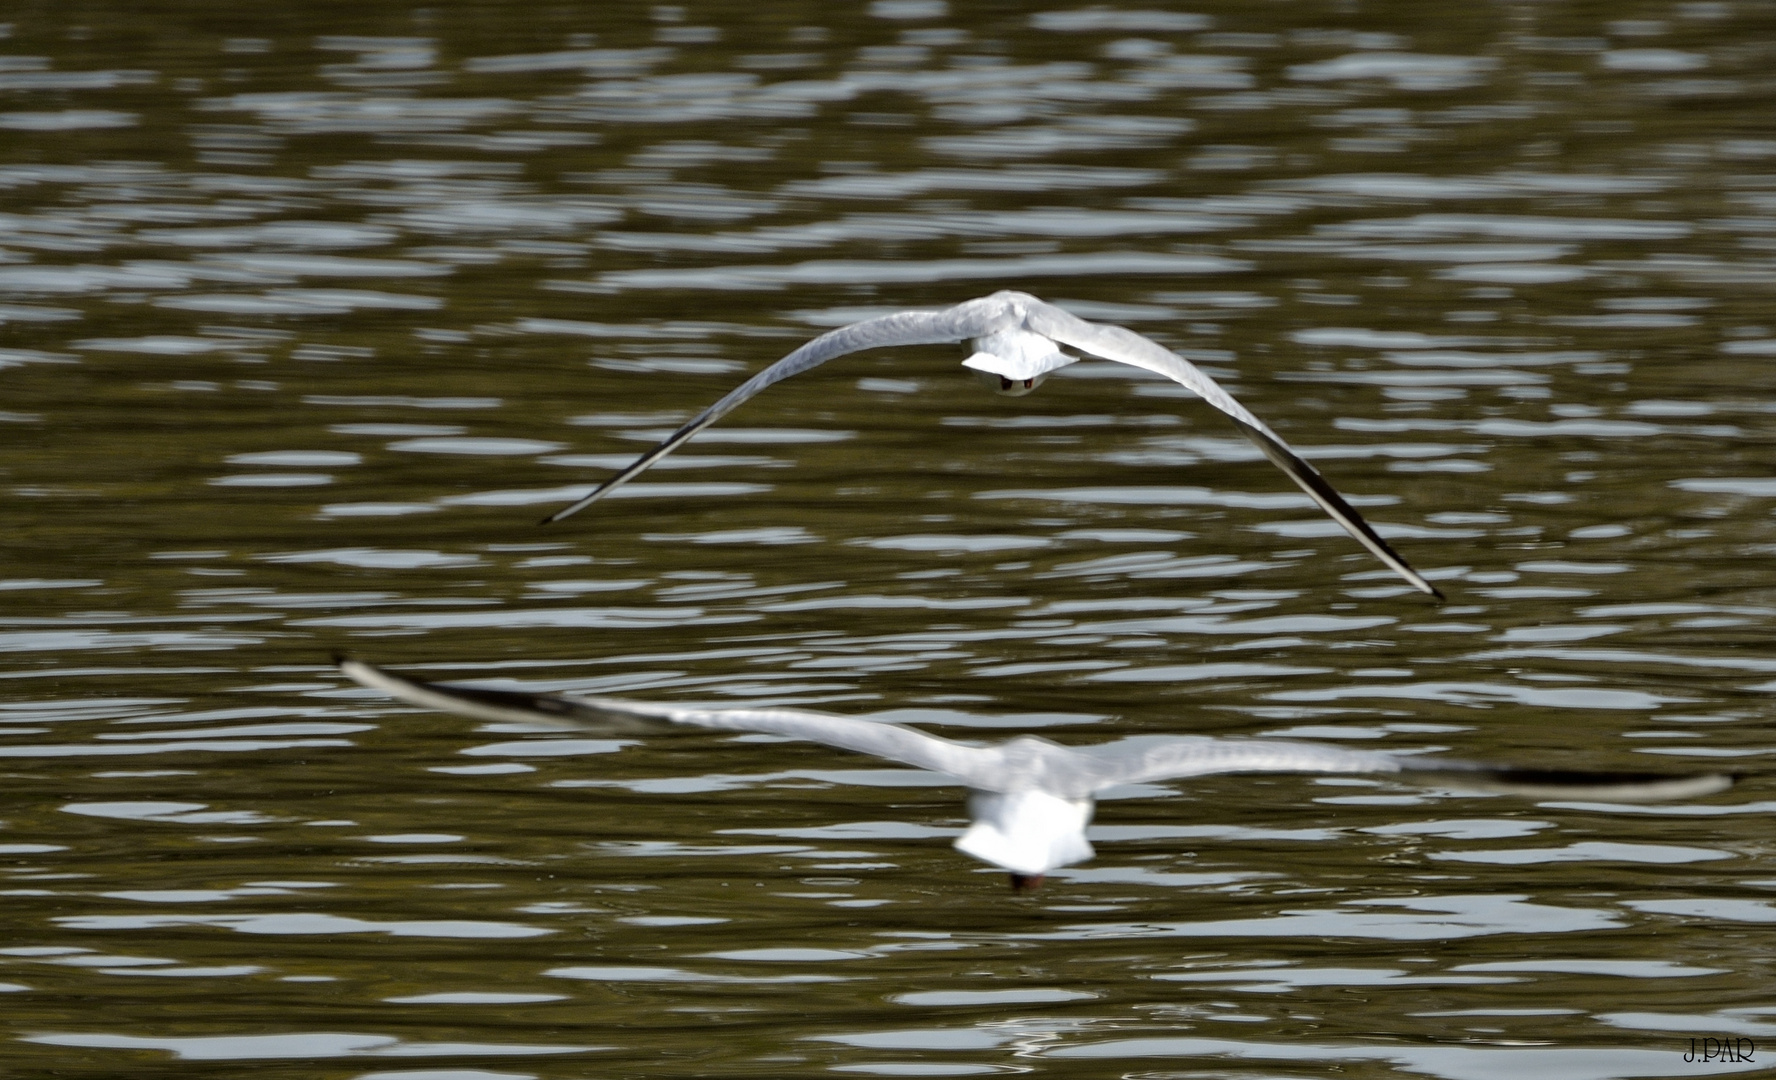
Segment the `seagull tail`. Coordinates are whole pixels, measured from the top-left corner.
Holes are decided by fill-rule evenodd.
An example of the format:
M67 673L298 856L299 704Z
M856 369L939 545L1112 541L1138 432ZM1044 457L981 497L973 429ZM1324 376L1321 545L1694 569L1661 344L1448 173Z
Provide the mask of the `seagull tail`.
M1090 800L1066 799L1039 791L994 792L977 790L970 794L969 805L973 823L953 844L959 851L1023 877L1039 879L1051 869L1089 860L1095 852L1083 832L1094 808Z

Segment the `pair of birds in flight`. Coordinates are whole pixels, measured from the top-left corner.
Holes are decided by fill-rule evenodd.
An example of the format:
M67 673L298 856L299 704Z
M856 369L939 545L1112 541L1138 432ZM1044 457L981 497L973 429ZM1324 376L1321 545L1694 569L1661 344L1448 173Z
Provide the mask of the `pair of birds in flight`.
M1035 887L1049 871L1093 857L1085 832L1097 794L1114 786L1225 773L1334 773L1386 775L1428 784L1546 797L1585 797L1614 801L1691 798L1721 790L1734 782L1727 774L1607 773L1522 769L1279 740L1182 736L1072 749L1029 734L992 746L968 745L903 726L803 710L708 708L454 686L415 681L358 660L341 658L338 666L351 679L411 704L486 720L544 722L584 730L693 728L766 733L820 743L940 773L969 788L971 824L954 845L961 851L1010 872L1013 888ZM559 521L613 492L741 404L776 383L846 354L880 347L970 341L974 351L962 362L1001 393L1022 396L1077 358L1061 352L1062 346L1155 372L1186 387L1230 418L1239 430L1357 541L1416 589L1441 600L1441 592L1406 562L1311 465L1199 368L1154 341L1119 326L1088 322L1026 293L1003 291L944 309L900 312L851 324L815 338L734 389L580 500L544 520Z

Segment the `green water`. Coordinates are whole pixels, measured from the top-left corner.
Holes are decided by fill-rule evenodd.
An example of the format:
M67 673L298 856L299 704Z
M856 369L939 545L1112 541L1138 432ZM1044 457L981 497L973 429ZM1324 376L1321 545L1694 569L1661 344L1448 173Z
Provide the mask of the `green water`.
M0 710L0 1073L34 1076L513 1078L863 1075L1641 1077L1759 1070L1754 1061L1685 1061L1693 1038L1775 1040L1767 779L1685 806L1543 804L1339 780L1225 778L1121 791L1098 807L1095 858L1025 897L948 846L966 819L959 790L818 746L706 736L569 740L398 708L333 673L333 650L436 675L669 700L794 704L922 722L960 739L1035 730L1066 743L1163 733L1277 736L1582 768L1759 769L1770 750L1776 254L1775 16L1758 3L1218 4L1175 10L892 1L870 5L14 5L0 51ZM984 394L944 345L859 354L772 388L613 499L556 527L535 525L737 383L817 332L872 314L959 300L1016 287L1184 351L1303 452L1450 598L1435 606L1361 551L1207 406L1137 370L1082 362L1025 399Z

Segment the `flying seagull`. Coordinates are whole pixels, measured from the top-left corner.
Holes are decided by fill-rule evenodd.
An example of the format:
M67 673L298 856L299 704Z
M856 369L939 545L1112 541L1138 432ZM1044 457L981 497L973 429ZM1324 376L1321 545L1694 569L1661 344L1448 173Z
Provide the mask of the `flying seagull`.
M1623 802L1694 798L1724 790L1736 780L1729 773L1675 774L1522 769L1281 740L1181 736L1137 739L1086 747L1067 747L1029 734L991 745L969 745L901 725L788 708L707 708L593 697L533 694L415 681L361 661L339 658L340 670L355 681L412 704L488 721L537 723L604 733L657 731L680 727L764 733L811 741L941 773L969 789L970 826L954 844L960 851L1010 872L1013 889L1036 888L1050 870L1090 859L1095 854L1085 835L1097 793L1121 785L1230 773L1338 773L1391 775L1418 783L1544 798L1578 798Z
M874 348L971 340L973 352L963 363L1004 394L1019 396L1029 393L1051 373L1080 359L1060 352L1063 345L1101 358L1149 370L1178 382L1233 419L1234 425L1364 547L1422 592L1442 600L1442 594L1402 558L1321 475L1272 430L1193 364L1150 339L1119 326L1088 322L1031 295L1014 291L1002 291L939 310L911 310L864 320L820 335L744 382L580 500L544 519L544 524L560 521L616 490L689 439L771 385L843 355Z

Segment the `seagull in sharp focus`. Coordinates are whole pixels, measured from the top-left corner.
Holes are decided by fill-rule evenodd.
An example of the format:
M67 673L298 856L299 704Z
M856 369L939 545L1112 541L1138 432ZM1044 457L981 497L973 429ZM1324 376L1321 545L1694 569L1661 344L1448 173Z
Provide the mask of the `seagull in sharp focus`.
M973 351L962 363L1003 394L1019 396L1032 392L1051 373L1080 359L1062 352L1062 345L1105 359L1149 370L1178 382L1232 419L1236 427L1355 539L1418 590L1442 600L1442 594L1403 559L1321 475L1272 430L1192 363L1148 338L1119 326L1088 322L1031 295L1014 291L1001 291L939 310L911 310L864 320L820 335L747 380L580 500L543 520L545 524L560 521L616 490L689 439L771 385L843 355L881 347L970 341Z
M1098 794L1114 786L1232 773L1356 774L1389 775L1416 783L1532 797L1634 802L1695 798L1727 789L1736 778L1725 773L1677 774L1521 769L1284 740L1178 736L1134 739L1088 747L1069 747L1026 734L996 744L971 746L907 726L790 708L711 708L594 697L539 694L420 682L354 659L338 659L340 671L359 683L415 705L488 721L535 723L608 734L691 728L763 733L814 742L940 773L968 788L971 823L954 846L966 854L1010 872L1013 889L1035 888L1050 870L1088 860L1095 854L1085 834Z

